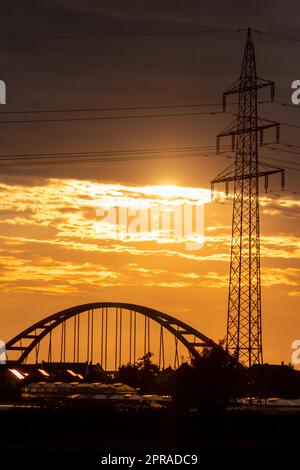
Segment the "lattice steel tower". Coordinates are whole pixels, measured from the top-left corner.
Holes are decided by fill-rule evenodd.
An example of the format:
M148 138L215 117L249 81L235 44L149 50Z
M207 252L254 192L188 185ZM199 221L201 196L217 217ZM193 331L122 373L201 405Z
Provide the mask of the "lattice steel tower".
M279 141L279 125L272 121L260 120L257 115L257 89L271 86L271 101L274 101L274 82L256 77L255 49L249 28L241 68L240 78L223 94L223 110L226 111L226 99L228 95L238 94L238 112L235 119L222 133L217 136L217 152L220 152L220 137L231 136L232 142L232 149L235 153L235 163L220 174L212 181L212 192L215 183L225 182L225 191L228 195L230 181L234 184L232 232L227 326L226 345L227 351L240 362L249 367L263 362L262 337L260 261L259 191L259 177L265 176L265 191L268 186L268 178L270 174L281 172L282 178L280 183L284 186L284 171L279 168L270 167L258 161L258 134L260 134L260 144L263 145L263 132L265 128L276 127L276 140Z

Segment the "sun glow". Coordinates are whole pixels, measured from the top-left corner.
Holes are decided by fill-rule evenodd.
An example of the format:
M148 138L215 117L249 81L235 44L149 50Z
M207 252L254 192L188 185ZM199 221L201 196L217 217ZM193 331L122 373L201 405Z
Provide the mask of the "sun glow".
M69 188L74 190L79 194L81 193L94 199L97 204L100 201L108 205L114 205L122 203L125 204L136 205L136 200L140 204L146 204L158 199L173 201L179 200L191 203L206 203L211 201L211 195L210 190L203 188L188 187L173 185L133 186L117 184L99 184L88 181L79 181L67 180L66 183Z
M0 276L3 292L62 294L68 295L113 287L120 289L133 285L162 288L171 287L191 287L197 285L207 288L228 286L227 272L220 272L217 284L211 273L227 268L230 254L230 223L221 203L224 195L216 192L214 204L210 204L210 190L203 188L177 186L173 184L140 186L66 179L48 179L41 183L29 185L12 185L1 183L0 190L2 195L0 248L2 264ZM262 240L262 257L274 262L275 271L268 267L264 283L269 285L293 286L290 295L295 297L299 282L299 269L292 271L276 265L279 258L281 262L299 259L299 239L298 235L284 234L276 237L266 234ZM193 223L189 233L180 231L181 224L173 220L177 210L195 211L201 207L205 212L205 231L197 230ZM100 207L105 212L115 208L122 213L123 218L105 222L97 212ZM264 210L277 203L264 197ZM195 278L186 276L189 269L201 277ZM295 202L287 197L284 203L291 205ZM232 203L231 199L227 205L229 211Z

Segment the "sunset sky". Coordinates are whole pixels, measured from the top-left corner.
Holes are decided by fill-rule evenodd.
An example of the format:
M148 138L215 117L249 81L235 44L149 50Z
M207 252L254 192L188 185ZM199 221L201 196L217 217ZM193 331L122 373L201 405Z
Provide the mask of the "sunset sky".
M0 78L7 84L7 105L0 106L1 120L52 119L64 117L123 117L118 119L59 122L2 123L1 128L1 158L8 154L15 155L84 152L127 152L129 156L154 151L160 156L174 156L173 148L199 148L195 152L181 151L183 157L134 161L115 161L27 166L2 165L0 181L0 277L1 285L0 338L6 340L42 317L73 305L96 301L124 301L152 307L180 318L216 341L225 337L232 208L232 199L225 197L221 186L214 202L210 201L210 180L232 163L230 151L218 156L214 153L215 137L233 119L230 114L193 115L129 118L124 116L201 111L221 112L222 94L239 75L246 32L228 32L212 34L71 39L0 39ZM294 1L281 2L251 1L251 11L238 1L225 2L211 1L204 9L198 1L131 1L132 7L124 9L121 1L104 2L88 1L44 1L42 6L30 0L24 5L12 0L9 7L16 12L9 16L4 5L0 7L0 36L22 37L186 31L252 28L300 38L299 16L300 6ZM270 192L261 196L261 244L264 358L266 362L290 361L292 340L300 339L300 224L299 154L286 152L288 146L272 144L273 151L267 147L260 149L260 158L271 163L286 166L286 191L281 193L279 176L270 178ZM204 244L200 250L186 250L185 240L162 237L157 240L143 232L124 238L96 214L97 208L120 206L142 208L186 203L195 205L204 202ZM291 82L299 78L300 43L254 33L258 76L276 81L276 101L291 104ZM122 111L21 114L6 114L13 111L193 105L203 103L211 106L154 112L150 110ZM271 120L300 125L300 107L266 103L260 105L259 115ZM300 146L299 128L281 125L281 142ZM271 130L266 132L265 142L274 142L274 135ZM262 90L261 100L269 99Z

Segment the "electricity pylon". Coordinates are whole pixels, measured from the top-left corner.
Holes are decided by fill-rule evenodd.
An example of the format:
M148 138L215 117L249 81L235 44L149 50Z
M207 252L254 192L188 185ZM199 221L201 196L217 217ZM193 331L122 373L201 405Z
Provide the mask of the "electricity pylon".
M260 137L260 144L263 145L263 133L266 128L276 127L276 141L279 142L279 123L259 119L257 115L257 89L271 87L271 101L274 101L274 82L256 77L255 51L249 27L242 63L240 77L223 95L223 111L226 111L226 98L230 95L238 94L238 115L226 130L217 136L217 154L220 147L220 138L230 136L232 140L232 149L235 153L235 163L212 180L212 194L215 183L225 182L225 193L228 194L230 181L234 183L233 209L228 309L226 344L227 352L239 362L249 367L263 362L262 339L261 294L259 205L259 178L264 176L266 192L268 187L268 175L281 172L281 185L284 186L284 169L272 167L259 162L258 155L258 133Z

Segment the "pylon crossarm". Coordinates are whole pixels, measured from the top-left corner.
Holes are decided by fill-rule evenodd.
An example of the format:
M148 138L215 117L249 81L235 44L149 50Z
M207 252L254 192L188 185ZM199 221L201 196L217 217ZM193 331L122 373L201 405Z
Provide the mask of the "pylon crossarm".
M227 111L226 110L227 101L226 97L230 95L239 94L241 90L246 91L250 91L265 88L270 86L271 87L271 91L270 95L271 101L272 103L274 101L275 91L275 82L273 81L261 78L257 78L255 83L248 86L242 86L241 83L241 78L240 78L234 82L223 94L223 112Z
M247 173L249 174L242 175L222 177L218 177L211 181L212 184L234 181L239 180L248 180L252 178L267 176L277 173L280 173L284 170L280 169L276 169L272 170L266 171L261 171L253 174Z
M224 181L224 178L233 177L234 177L235 171L235 165L234 163L231 165L223 171L215 178L212 181L211 179L211 184L214 184L220 182L221 180Z
M232 129L225 132L221 133L217 135L217 138L235 135L243 134L252 132L257 131L262 131L262 130L278 126L279 124L276 122L268 123L270 124L259 125L254 129L253 127L243 128L244 129L232 128Z
M264 83L247 86L243 88L241 86L240 83L236 86L235 86L224 93L223 92L223 96L229 96L227 95L237 94L243 89L243 91L250 91L256 89L256 90L259 89L274 85L274 82L267 82L269 83Z

